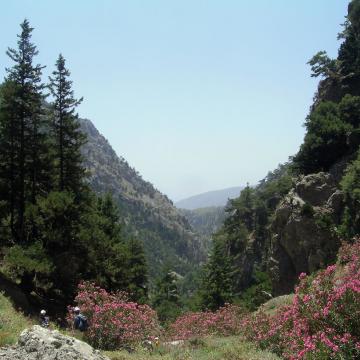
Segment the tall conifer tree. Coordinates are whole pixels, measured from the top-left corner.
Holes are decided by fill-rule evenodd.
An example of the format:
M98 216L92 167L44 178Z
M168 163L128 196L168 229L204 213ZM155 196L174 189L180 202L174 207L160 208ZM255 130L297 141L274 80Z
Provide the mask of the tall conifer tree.
M233 281L233 268L225 245L221 237L215 237L209 261L205 266L205 271L200 291L203 309L208 309L213 311L224 305L224 304L232 301L234 296Z
M7 185L3 196L9 204L12 236L17 242L24 243L29 237L25 235L25 211L27 202L35 204L37 195L46 193L50 186L50 177L48 153L48 135L46 119L44 115L42 105L45 97L43 93L44 85L41 80L43 66L34 64L34 59L38 52L35 45L31 41L31 34L33 30L30 26L29 22L25 19L21 26L17 49L8 48L7 54L14 63L12 67L6 70L8 74L5 80L5 87L1 109L1 138L0 142L1 150L1 165L2 169L0 177Z
M74 93L72 89L72 81L69 80L70 72L66 67L64 57L60 54L56 63L56 70L52 73L54 77L49 77L50 83L49 87L54 100L52 107L53 130L55 137L55 155L56 177L57 181L56 190L61 191L65 190L74 192L76 194L80 192L85 174L85 170L82 164L81 147L85 142L86 138L80 130L80 125L78 121L78 116L75 112L77 106L82 102L82 98L78 100L74 98Z

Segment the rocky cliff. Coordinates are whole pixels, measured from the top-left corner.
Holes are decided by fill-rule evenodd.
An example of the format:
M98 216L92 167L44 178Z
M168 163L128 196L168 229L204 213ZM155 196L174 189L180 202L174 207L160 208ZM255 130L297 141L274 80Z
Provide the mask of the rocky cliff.
M345 207L344 195L340 188L340 183L350 159L344 158L333 166L329 171L300 176L293 178L290 173L284 170L276 176L269 176L254 189L248 189L248 198L241 197L233 202L230 217L226 220L219 237L228 245L228 251L231 257L234 270L234 282L235 290L240 294L246 289L256 283L256 271L268 272L272 281L273 295L280 295L292 292L301 272L311 273L334 262L340 243L338 228L342 221Z
M334 224L339 223L343 205L343 194L338 188L337 177L333 174L322 172L301 177L296 181L295 185L280 203L275 212L274 218L270 226L270 247L269 268L273 283L274 294L282 294L291 292L301 272L310 273L334 262L340 243L335 231Z

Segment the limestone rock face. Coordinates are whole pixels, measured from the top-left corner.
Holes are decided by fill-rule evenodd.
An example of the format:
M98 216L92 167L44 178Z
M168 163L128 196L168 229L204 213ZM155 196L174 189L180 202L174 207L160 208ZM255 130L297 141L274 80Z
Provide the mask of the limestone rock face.
M329 223L338 223L343 203L343 193L337 188L335 179L330 174L322 172L301 177L296 183L294 187L279 205L275 213L274 219L271 225L271 242L270 259L268 265L272 278L275 296L291 292L301 272L309 273L325 266L333 261L340 243Z
M0 350L0 359L3 360L109 360L109 358L103 355L86 343L72 337L66 336L55 330L48 330L36 325L29 329L24 330L19 337L18 344L12 347L2 348Z

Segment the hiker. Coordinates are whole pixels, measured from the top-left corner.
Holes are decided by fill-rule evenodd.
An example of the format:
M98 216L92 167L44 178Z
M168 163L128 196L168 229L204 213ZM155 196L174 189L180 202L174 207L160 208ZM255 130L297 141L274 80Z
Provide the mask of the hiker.
M46 312L44 309L40 311L40 325L45 328L48 328L49 326L49 318L50 317L46 316Z
M159 347L160 344L159 337L154 337L154 340L151 340L151 337L148 337L147 339L142 342L142 344L148 351L152 352L155 348Z
M73 327L74 325L74 329L76 329L82 332L86 331L88 327L88 321L86 317L82 314L81 313L79 307L75 307L74 310L75 315L74 322Z

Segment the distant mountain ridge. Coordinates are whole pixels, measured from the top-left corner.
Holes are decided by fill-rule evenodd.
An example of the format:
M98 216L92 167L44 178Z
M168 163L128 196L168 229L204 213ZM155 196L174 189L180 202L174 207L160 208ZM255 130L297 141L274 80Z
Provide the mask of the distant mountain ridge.
M188 221L173 204L171 200L154 188L152 184L142 179L141 175L134 169L130 167L124 158L118 156L103 135L101 135L91 121L86 119L79 119L82 131L87 135L87 141L82 150L84 158L84 164L90 174L90 185L97 194L111 193L120 208L122 217L126 224L126 230L130 235L135 236L143 241L151 276L157 275L164 263L170 263L178 273L184 273L200 262L205 259L205 252L198 236L191 227Z
M231 199L238 197L240 193L244 188L242 185L237 187L233 187L219 190L211 191L196 195L190 197L179 201L175 203L176 207L183 209L194 210L194 209L212 207L225 206L229 198Z

